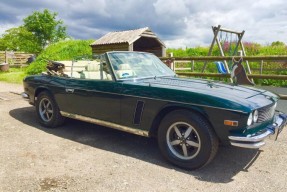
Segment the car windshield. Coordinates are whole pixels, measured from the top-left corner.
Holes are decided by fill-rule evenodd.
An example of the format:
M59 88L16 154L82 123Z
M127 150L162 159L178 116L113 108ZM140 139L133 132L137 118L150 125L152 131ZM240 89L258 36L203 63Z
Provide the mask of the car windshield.
M154 55L150 53L136 52L109 52L108 55L109 60L114 71L117 79L143 78L156 77L171 76L175 76L175 73L168 67L157 57Z

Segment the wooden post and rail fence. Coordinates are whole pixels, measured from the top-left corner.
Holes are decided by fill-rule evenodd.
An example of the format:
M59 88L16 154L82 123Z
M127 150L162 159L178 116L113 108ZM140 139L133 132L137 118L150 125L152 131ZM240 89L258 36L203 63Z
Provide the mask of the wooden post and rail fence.
M192 57L163 57L159 59L166 62L169 67L176 72L179 76L196 77L206 77L227 78L225 79L231 78L231 74L226 74L205 72L201 70L196 70L201 72L195 72L196 62L201 62L205 63L212 62L208 64L210 65L217 61L232 61L233 56L196 56ZM285 55L279 56L243 56L243 61L255 62L259 62L259 69L255 69L259 72L256 74L246 74L251 79L267 79L280 80L287 81L287 75L267 74L263 74L264 70L271 71L271 69L265 69L264 66L266 62L274 62L273 65L277 65L281 64L282 67L279 69L272 69L272 71L287 71L287 56ZM177 68L175 63L185 63L187 62L191 63L191 67L185 68ZM287 100L287 95L280 95L280 98ZM237 60L241 58L238 56L233 57Z
M21 52L5 51L0 51L0 64L9 64L9 66L16 67L22 67L27 65L28 58L29 58L35 54Z
M195 64L195 62L211 62L227 60L227 61L231 61L233 57L229 56L196 56L192 57L165 57L159 58L164 61L165 61L169 60L170 62L169 67L175 71L178 75L187 76L213 77L217 77L230 78L230 74L211 73L199 72L194 72ZM280 63L285 63L285 68L280 69L281 70L286 70L287 72L287 56L283 55L285 56L245 56L243 57L243 61L255 62L259 62L260 63L259 74L248 74L249 79L250 78L257 79L270 79L283 80L287 80L287 75L264 74L263 75L264 67L264 63L267 62L276 62L273 64ZM176 65L177 62L191 62L191 67L187 68L177 68ZM189 70L192 72L180 72L183 70ZM234 58L237 60L241 58L236 56ZM275 69L275 70L279 70L279 69Z

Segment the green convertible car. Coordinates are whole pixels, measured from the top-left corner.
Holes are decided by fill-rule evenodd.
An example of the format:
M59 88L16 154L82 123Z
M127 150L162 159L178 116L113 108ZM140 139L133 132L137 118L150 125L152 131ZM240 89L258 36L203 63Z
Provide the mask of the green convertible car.
M47 68L47 72L40 75L28 76L24 79L24 91L22 95L30 104L35 105L37 117L42 125L52 128L59 126L63 123L65 118L72 118L113 128L131 133L148 137L156 137L160 150L165 158L175 165L188 169L194 169L202 167L210 162L217 153L219 143L246 148L259 148L265 144L264 139L271 136L275 141L278 135L287 123L287 115L276 111L277 95L267 91L249 87L226 84L205 80L180 78L153 54L140 52L123 52L108 52L91 61L73 61L50 62Z

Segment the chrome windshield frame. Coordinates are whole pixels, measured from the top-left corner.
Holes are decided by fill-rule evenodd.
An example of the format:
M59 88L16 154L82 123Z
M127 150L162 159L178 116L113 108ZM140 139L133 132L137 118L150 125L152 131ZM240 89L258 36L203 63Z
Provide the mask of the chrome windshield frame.
M110 68L112 71L113 75L117 82L118 81L135 81L143 79L157 78L162 77L176 77L176 73L169 75L168 74L162 75L154 75L143 77L139 77L123 78L118 78L118 77L111 61L110 54L113 53L137 53L141 54L154 55L152 56L156 57L154 54L146 52L129 51L109 51L111 52L106 52L106 56L108 60L109 66L110 64ZM162 61L158 58L160 62L162 62L163 65L165 65Z

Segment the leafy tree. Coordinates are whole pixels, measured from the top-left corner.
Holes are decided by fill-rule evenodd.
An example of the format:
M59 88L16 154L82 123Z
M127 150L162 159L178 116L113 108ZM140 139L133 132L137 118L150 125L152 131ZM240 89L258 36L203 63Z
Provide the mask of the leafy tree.
M50 11L46 9L42 12L36 11L31 15L23 19L24 23L24 27L29 31L33 33L40 47L43 49L51 43L58 42L58 41L66 38L67 36L66 32L66 28L67 27L63 26L63 20L57 20L56 17L58 14L54 12L50 12Z
M0 50L7 50L22 51L32 53L36 53L40 51L41 49L41 47L37 44L35 36L24 27L23 26L19 26L21 27L12 28L5 31L5 32L0 39Z

